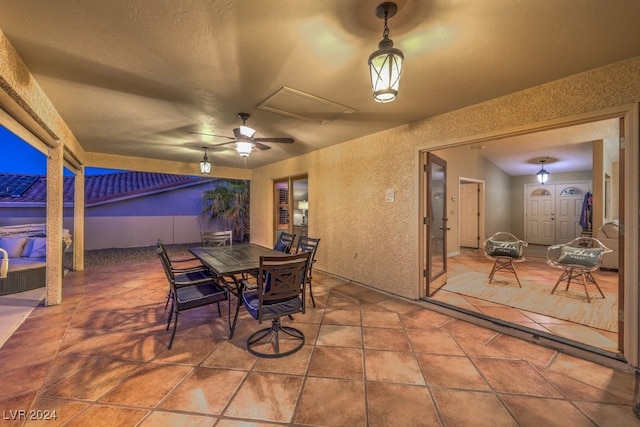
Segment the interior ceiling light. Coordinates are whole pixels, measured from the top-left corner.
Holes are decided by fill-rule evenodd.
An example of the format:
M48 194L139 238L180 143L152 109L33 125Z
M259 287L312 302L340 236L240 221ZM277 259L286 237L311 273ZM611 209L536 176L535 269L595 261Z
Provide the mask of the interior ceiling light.
M204 151L204 157L203 159L200 163L200 172L203 174L210 174L212 166L211 162L209 162L207 154L207 147L203 147Z
M251 153L254 147L253 143L246 141L237 141L235 144L235 148L238 154L242 157L248 157Z
M371 54L368 61L370 72L373 94L375 101L382 103L390 102L396 99L398 91L404 57L402 51L394 47L393 41L388 37L389 33L389 29L387 25L387 19L393 17L397 11L397 7L395 3L391 2L385 2L376 7L376 16L384 20L384 25L383 38L379 43L378 50Z
M537 172L537 179L540 184L543 185L548 181L549 176L549 172L544 169L544 164L547 160L548 158L546 159L541 159L539 162L541 163L541 167L540 171Z

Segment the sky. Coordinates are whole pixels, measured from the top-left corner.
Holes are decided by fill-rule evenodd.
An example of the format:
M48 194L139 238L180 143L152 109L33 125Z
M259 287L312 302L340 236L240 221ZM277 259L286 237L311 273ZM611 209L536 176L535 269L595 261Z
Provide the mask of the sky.
M0 126L0 173L27 174L46 175L46 156L2 126ZM85 175L95 175L122 172L120 170L92 168L87 167L85 170ZM71 172L65 168L64 173L65 176L74 176Z

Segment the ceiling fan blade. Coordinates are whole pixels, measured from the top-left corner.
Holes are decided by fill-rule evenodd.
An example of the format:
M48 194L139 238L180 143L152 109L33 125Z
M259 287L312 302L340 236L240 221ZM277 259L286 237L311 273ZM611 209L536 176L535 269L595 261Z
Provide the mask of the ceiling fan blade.
M271 147L267 145L259 143L260 142L252 141L252 142L255 147L255 148L265 151L263 150L267 150L271 149Z
M212 147L216 147L225 145L234 143L237 141L227 141L229 142L225 142L212 145Z
M287 143L289 144L294 143L294 139L285 137L279 138L272 138L266 137L264 138L253 138L253 141L277 143Z
M195 134L209 136L213 137L224 138L232 140L236 140L238 138L227 136L219 135L204 133L192 131L188 132L191 134Z

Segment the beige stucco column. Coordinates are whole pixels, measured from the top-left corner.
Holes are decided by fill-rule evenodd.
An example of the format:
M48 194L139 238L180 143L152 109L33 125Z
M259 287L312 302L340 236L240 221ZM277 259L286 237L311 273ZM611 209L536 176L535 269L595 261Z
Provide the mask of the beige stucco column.
M46 288L45 305L56 305L62 302L63 256L63 244L62 240L63 218L63 143L55 147L50 147L47 163L47 169L46 184L47 192L46 221L47 225L46 266Z
M85 199L85 175L84 166L82 168L76 171L74 183L74 216L73 247L73 271L80 271L84 270L84 251Z

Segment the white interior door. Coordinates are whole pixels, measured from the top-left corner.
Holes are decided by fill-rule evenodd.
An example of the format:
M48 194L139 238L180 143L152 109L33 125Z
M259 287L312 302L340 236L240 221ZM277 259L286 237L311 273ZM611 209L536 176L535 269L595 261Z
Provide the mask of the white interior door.
M555 184L556 202L556 210L555 221L556 225L555 240L554 244L565 243L570 241L581 235L582 231L580 224L580 219L582 212L584 199L590 188L590 183L584 181L583 183L563 184Z
M525 224L526 224L525 237L526 241L531 244L550 245L554 244L555 236L555 226L554 222L555 218L555 189L553 185L526 185L525 189L527 196L527 207L525 215Z
M460 210L459 214L460 222L460 247L478 248L480 239L479 230L479 183L461 183L459 192L460 202Z

